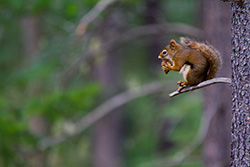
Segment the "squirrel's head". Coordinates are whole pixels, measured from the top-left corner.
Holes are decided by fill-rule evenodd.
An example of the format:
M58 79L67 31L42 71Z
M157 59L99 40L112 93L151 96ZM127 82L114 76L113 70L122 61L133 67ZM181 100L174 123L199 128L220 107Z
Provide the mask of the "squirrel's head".
M170 44L165 47L160 53L158 57L159 59L164 60L169 60L169 59L171 60L174 55L175 55L178 50L180 46L179 44L175 42L176 41L172 39L170 42Z

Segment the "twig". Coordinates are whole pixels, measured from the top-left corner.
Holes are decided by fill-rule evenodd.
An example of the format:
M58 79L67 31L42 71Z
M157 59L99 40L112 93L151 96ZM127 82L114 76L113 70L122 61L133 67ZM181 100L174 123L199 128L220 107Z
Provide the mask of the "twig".
M100 0L94 7L93 9L92 7L92 10L81 18L80 22L76 29L76 34L80 36L83 36L85 34L87 27L89 24L90 23L96 19L107 7L112 4L115 0Z
M69 138L77 135L91 126L99 120L111 112L115 109L129 102L134 99L144 96L152 94L166 90L166 88L171 88L166 86L166 82L154 82L135 88L131 89L114 96L103 103L97 107L87 115L74 124L71 128L71 132L64 131L61 136L54 137L50 137L43 139L38 143L38 147L42 150L44 150L51 147L61 143L69 139Z
M208 80L205 81L198 84L199 85L184 88L179 91L176 91L169 94L170 97L173 97L182 93L191 91L205 87L213 84L220 83L226 83L231 84L231 78L225 78L221 77L219 78L215 78Z

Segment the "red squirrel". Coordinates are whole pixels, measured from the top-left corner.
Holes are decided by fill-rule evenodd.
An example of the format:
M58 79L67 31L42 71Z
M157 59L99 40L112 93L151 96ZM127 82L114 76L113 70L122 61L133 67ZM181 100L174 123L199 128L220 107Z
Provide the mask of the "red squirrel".
M171 40L169 45L166 46L159 54L158 58L162 60L161 64L163 71L167 74L171 70L175 71L179 71L179 73L183 74L184 81L177 81L179 86L177 90L179 90L184 87L196 85L203 81L214 78L218 70L222 63L221 57L219 52L211 45L195 41L188 38L181 37L180 40L181 45L175 42L175 40Z

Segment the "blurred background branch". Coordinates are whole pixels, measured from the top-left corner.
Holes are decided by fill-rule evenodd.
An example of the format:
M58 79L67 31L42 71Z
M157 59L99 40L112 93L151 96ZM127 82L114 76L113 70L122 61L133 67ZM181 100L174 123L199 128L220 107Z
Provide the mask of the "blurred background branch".
M114 0L100 0L91 10L80 19L80 22L76 29L76 33L78 36L82 36L84 35L89 24L95 20L105 9L106 11L106 8L114 2L116 1Z
M61 135L54 137L49 137L41 140L38 144L40 149L43 150L47 149L63 142L81 133L85 130L104 117L115 109L137 98L145 96L152 94L161 93L163 93L167 91L173 87L168 87L168 89L166 89L167 85L167 83L163 82L152 82L154 83L149 83L139 87L135 88L133 88L124 92L118 94L105 101L100 105L95 108L94 110L89 112L88 114L72 125L70 126L70 130L64 130Z
M175 154L173 158L165 160L167 159L163 158L165 159L160 159L151 163L144 163L140 166L167 166L165 167L172 166L179 166L185 163L185 162L189 162L186 159L203 143L205 138L208 133L209 126L211 125L211 122L217 111L215 110L214 112L209 114L209 117L203 117L200 123L199 128L194 138L184 147Z

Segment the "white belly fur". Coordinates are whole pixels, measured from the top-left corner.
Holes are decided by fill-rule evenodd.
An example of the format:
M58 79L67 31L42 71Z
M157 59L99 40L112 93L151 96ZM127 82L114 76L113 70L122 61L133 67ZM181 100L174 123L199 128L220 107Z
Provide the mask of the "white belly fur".
M191 68L191 66L189 65L184 64L180 70L179 73L184 75L183 76L183 77L186 82L187 80L187 75L189 71Z

